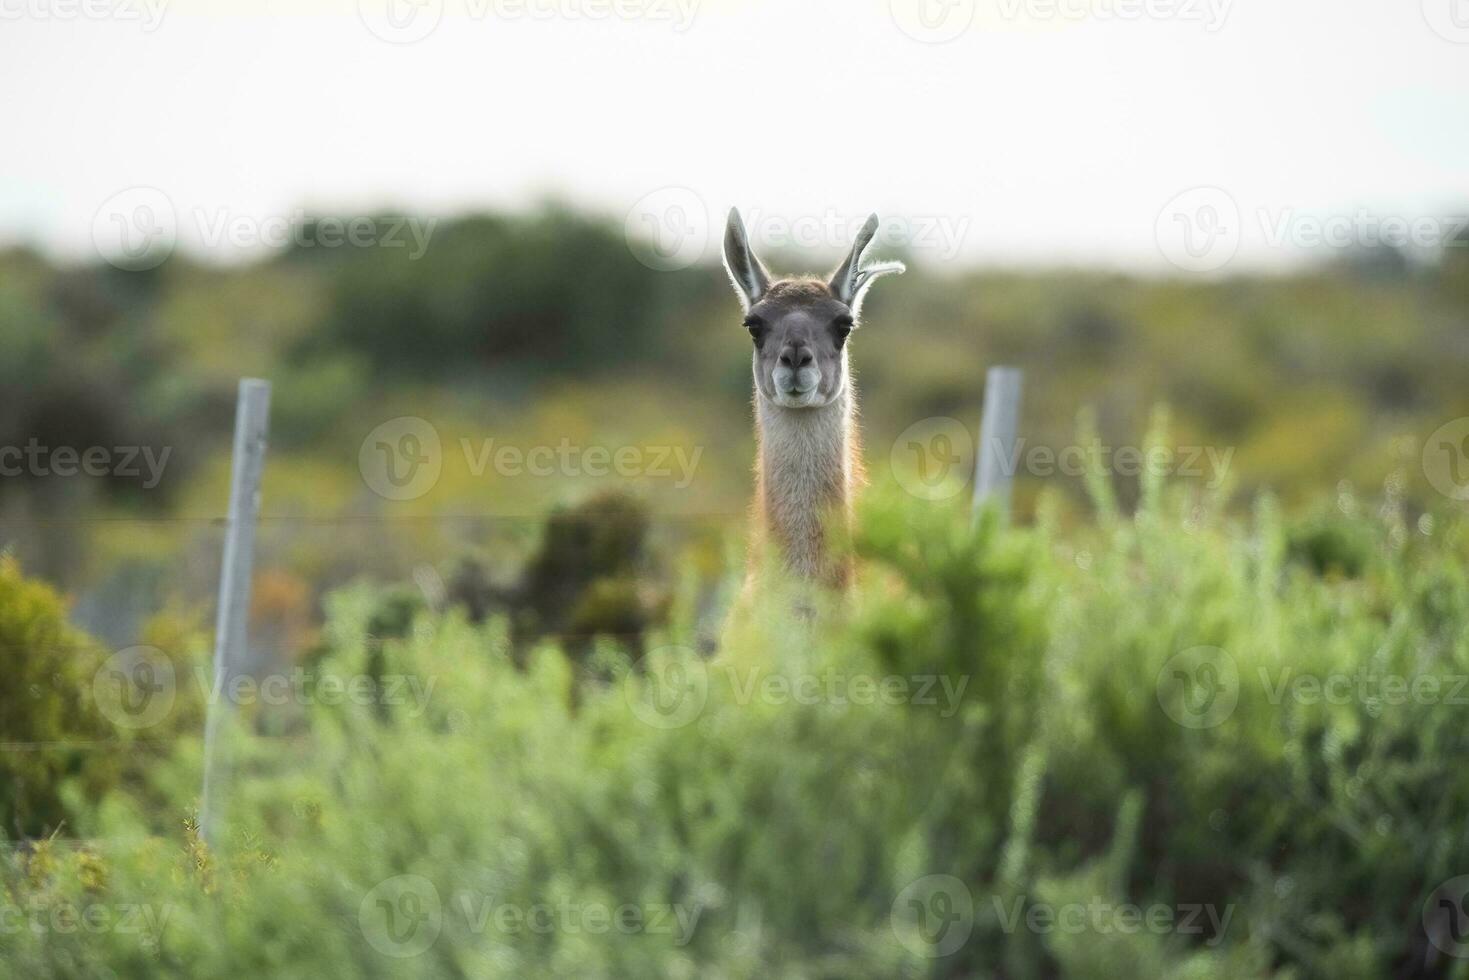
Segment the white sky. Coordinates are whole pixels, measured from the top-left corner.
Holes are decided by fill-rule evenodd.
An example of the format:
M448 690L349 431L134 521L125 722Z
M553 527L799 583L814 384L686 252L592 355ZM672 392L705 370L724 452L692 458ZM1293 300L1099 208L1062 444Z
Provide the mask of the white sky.
M1108 265L1167 271L1169 201L1190 187L1217 186L1238 209L1239 268L1289 265L1302 251L1270 244L1273 224L1289 219L1290 241L1311 245L1300 215L1417 218L1469 213L1469 0L421 0L411 31L445 12L434 31L415 43L389 44L373 34L387 0L0 0L0 241L36 241L59 254L90 258L97 210L116 193L139 184L161 189L177 212L181 245L228 259L237 253L206 242L219 216L255 223L305 207L351 213L385 208L446 215L477 207L523 207L551 194L623 217L648 194L670 186L689 189L649 199L685 208L670 218L712 243L729 204L755 212L756 240L779 241L778 217L821 228L816 242L831 251L867 211L910 220L920 261ZM938 28L973 22L947 44L922 43L907 35L923 5ZM644 12L635 19L588 16L616 2ZM1146 4L1155 16L1121 17Z

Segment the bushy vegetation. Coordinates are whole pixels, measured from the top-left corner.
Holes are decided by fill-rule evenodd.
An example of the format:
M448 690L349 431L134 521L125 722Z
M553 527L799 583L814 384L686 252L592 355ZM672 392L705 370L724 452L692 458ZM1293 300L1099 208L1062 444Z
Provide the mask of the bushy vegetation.
M405 248L297 248L254 263L225 267L195 263L182 252L148 273L124 273L101 264L63 269L26 250L0 251L0 446L145 447L172 451L156 486L144 474L60 480L26 473L0 481L2 536L32 571L65 588L106 591L126 561L131 582L157 577L162 596L185 592L194 578L158 567L157 556L198 548L190 523L222 512L235 385L242 374L268 377L274 385L267 501L270 512L320 521L374 516L385 509L357 473L357 447L375 426L398 415L422 416L437 426L446 450L444 474L432 493L397 512L535 516L615 481L594 486L466 473L459 438L523 446L556 444L703 447L693 481L647 480L659 514L738 514L748 493L750 449L748 343L722 271L710 264L659 273L638 263L618 222L550 204L525 213L483 215L440 221L416 260ZM1179 446L1213 448L1221 458L1199 457L1204 481L1229 476L1246 495L1268 486L1291 509L1333 490L1338 480L1372 483L1448 420L1469 415L1469 243L1459 242L1434 264L1407 261L1341 262L1279 276L1238 276L1225 280L1159 280L1072 270L1013 272L946 269L921 252L873 301L852 347L872 465L880 467L898 434L920 420L944 415L976 425L985 367L1002 362L1027 369L1023 432L1027 447L1054 452L1071 444L1077 407L1097 405L1099 435L1111 447L1131 445L1155 402L1173 404ZM330 547L295 536L292 570L320 589L342 582L338 571L378 559L373 548L331 537ZM1061 486L1078 515L1086 506L1079 479L1021 468L1016 508L1028 517L1043 486ZM771 255L778 271L817 271L835 255ZM160 520L144 534L84 522L99 516ZM410 541L415 558L445 542L399 527L390 546ZM1407 468L1410 500L1439 500L1415 466ZM1137 486L1127 483L1121 503L1132 506Z
M94 792L107 781L90 761L86 748L105 734L107 727L94 708L89 688L104 656L94 641L68 624L63 601L49 586L23 577L18 564L12 557L0 555L0 668L6 679L0 687L0 813L7 831L36 834L64 823L68 810L64 796L78 781Z
M606 639L588 655L605 670L588 674L550 639L515 657L509 620L420 611L400 636L379 637L382 591L364 584L332 595L320 672L350 678L377 656L376 694L353 702L311 698L304 731L279 739L238 731L227 820L210 848L191 824L200 746L184 737L149 776L163 806L116 792L77 822L82 841L27 842L5 858L0 972L13 976L550 977L1426 977L1464 974L1422 911L1439 885L1469 870L1466 692L1456 688L1469 671L1469 527L1441 516L1405 522L1400 499L1369 505L1344 495L1331 512L1297 523L1264 499L1249 519L1230 517L1214 498L1145 480L1137 514L1124 517L1099 480L1096 522L1063 528L1051 503L1024 529L877 492L868 499L855 543L864 564L860 596L805 620L778 603L739 626L712 659L689 648L686 602L640 660ZM64 927L87 909L102 926Z
M880 492L869 498L855 542L864 564L860 594L809 619L782 600L737 620L710 649L733 584L751 458L747 345L721 272L706 265L666 274L640 266L613 222L555 207L443 222L420 261L375 249L300 250L233 268L196 265L180 254L149 273L57 266L23 249L0 253L0 446L168 450L167 470L63 479L28 468L0 482L0 780L0 975L13 976L1270 977L1466 976L1455 880L1469 871L1468 808L1469 528L1425 482L1425 437L1469 409L1469 248L1423 266L1384 254L1283 276L1167 282L1081 272L942 272L921 261L873 300L853 345L870 471L886 477L898 434L924 418L978 419L982 367L1003 362L1027 368L1022 450L1127 446L1155 401L1175 405L1175 447L1210 451L1177 487L1095 464L1086 478L1018 470L1015 528ZM275 392L251 627L259 669L288 681L283 705L244 698L227 742L223 824L198 827L207 641L197 628L214 590L234 387L241 374L269 376ZM687 465L662 478L513 477L486 466L488 439L513 447L654 448ZM388 502L373 489L358 452L378 425L403 414L430 421L442 443L442 474L420 499ZM159 718L131 687L167 692ZM1080 404L1098 407L1080 439L1071 428ZM1393 470L1380 501L1353 493ZM648 509L602 492L633 487Z
M203 697L187 678L203 643L186 618L167 610L151 618L141 631L140 645L113 653L69 622L66 602L51 586L23 574L15 558L0 553L0 672L5 678L0 693L0 836L33 837L56 833L75 834L100 801L123 786L136 789L147 785L146 771L179 732L198 733L203 720ZM142 677L151 683L164 673L180 680L167 717L131 716L126 686Z

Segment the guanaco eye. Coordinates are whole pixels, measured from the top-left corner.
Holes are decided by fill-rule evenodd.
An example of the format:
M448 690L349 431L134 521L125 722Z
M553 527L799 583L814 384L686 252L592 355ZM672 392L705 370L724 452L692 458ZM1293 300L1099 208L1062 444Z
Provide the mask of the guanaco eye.
M752 316L745 319L743 323L744 327L748 330L752 338L758 343L768 328L766 324L758 318Z
M833 326L839 340L844 340L853 330L855 323L854 319L849 315L842 315L835 320Z

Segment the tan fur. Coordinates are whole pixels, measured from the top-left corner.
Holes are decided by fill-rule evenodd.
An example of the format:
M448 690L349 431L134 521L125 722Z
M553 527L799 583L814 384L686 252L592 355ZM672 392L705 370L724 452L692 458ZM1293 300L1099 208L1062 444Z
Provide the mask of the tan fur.
M830 535L849 533L855 498L865 478L861 457L855 393L844 349L843 358L848 382L839 398L829 405L812 409L789 409L770 403L757 390L754 397L757 443L755 472L754 537L750 560L753 574L765 560L769 542L779 549L785 567L796 575L838 587L846 586L850 571L847 562L830 557Z
M804 276L784 279L773 283L766 295L768 299L800 302L830 298L832 294L827 284L817 278Z
M742 601L754 599L760 573L777 559L800 582L817 582L843 589L850 579L849 549L833 540L849 536L856 494L864 480L857 427L856 395L849 368L847 340L856 327L866 290L876 278L904 271L901 262L862 263L880 225L875 213L863 223L847 257L827 282L809 276L775 280L750 248L749 236L737 209L730 209L724 240L725 269L746 314L744 325L753 338L754 408L757 443L751 560Z

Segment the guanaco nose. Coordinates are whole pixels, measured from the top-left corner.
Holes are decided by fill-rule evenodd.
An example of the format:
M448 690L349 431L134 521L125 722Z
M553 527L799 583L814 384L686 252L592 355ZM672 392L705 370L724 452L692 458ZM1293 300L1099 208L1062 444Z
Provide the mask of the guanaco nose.
M779 357L779 363L783 366L793 369L797 369L813 364L814 357L809 347L787 347L783 349Z

